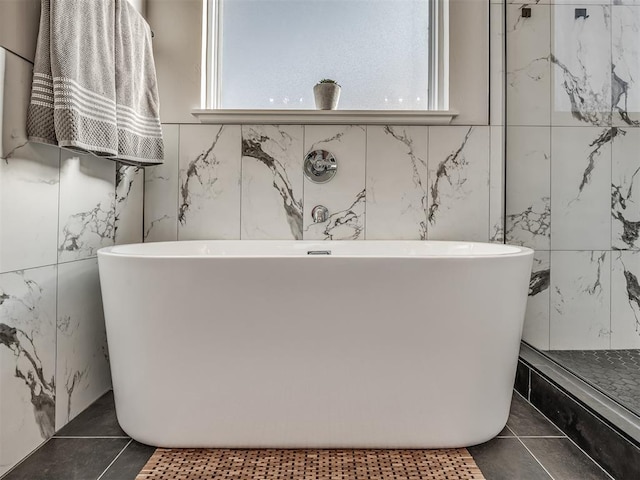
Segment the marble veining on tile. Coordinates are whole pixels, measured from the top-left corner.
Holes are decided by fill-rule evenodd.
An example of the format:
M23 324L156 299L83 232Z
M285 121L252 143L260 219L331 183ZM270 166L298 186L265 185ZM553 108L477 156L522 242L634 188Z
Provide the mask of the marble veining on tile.
M612 287L611 300L612 348L620 349L633 348L640 348L640 251L620 251L613 252L612 267Z
M582 177L578 189L578 198L585 188L591 181L596 162L601 155L601 150L615 139L619 135L621 131L619 128L614 127L605 130L589 144L590 150L587 159L587 163L582 173Z
M532 270L529 288L528 296L535 296L548 289L550 280L550 269L547 265L546 267L539 270Z
M306 125L304 129L304 153L323 148L332 153L337 160L338 170L334 178L325 184L317 184L304 177L304 191L303 238L307 240L339 239L350 240L364 239L365 234L366 178L366 127L359 125ZM314 223L310 212L317 205L323 205L329 210L329 219L323 223Z
M400 132L395 130L391 127L387 126L385 132L406 146L408 150L408 156L411 162L412 176L412 181L419 193L419 203L411 206L420 212L422 218L419 224L419 229L420 239L426 240L427 236L427 228L429 212L428 209L428 188L425 176L428 167L426 161L418 157L415 152L412 139L407 136L405 132Z
M611 256L609 251L589 251L575 252L565 251L555 252L551 253L551 328L550 349L571 349L610 348L611 324L610 290L611 286Z
M302 163L303 137L303 126L252 126L244 125L242 129L242 210L241 214L242 228L242 238L287 238L301 240L303 235Z
M361 238L363 231L363 224L362 219L365 213L366 190L362 190L356 197L352 204L346 208L337 212L330 214L327 221L323 223L310 223L304 232L312 235L314 239L331 240L356 240Z
M97 205L91 210L75 213L68 217L62 230L62 236L59 248L61 259L65 259L65 253L68 252L76 253L80 256L90 257L94 255L100 247L109 245L114 237L115 229L115 220L114 203L110 201L106 203L101 203ZM91 245L87 239L90 235L98 238L98 246Z
M550 129L546 127L511 127L507 129L508 138L507 153L507 184L506 188L507 200L506 236L507 243L513 243L533 248L546 250L550 249L551 227L551 203L550 180L551 174Z
M505 233L503 221L499 221L491 224L492 225L490 229L489 236L489 242L494 243L504 243L505 239Z
M575 7L571 5L555 5L553 12L553 42L551 59L554 75L554 93L552 97L554 108L552 119L554 125L570 125L585 124L597 126L610 124L612 100L611 71L611 7L607 5L591 5L587 18L576 18L574 13Z
M528 299L523 330L523 339L534 347L545 350L549 348L550 283L551 277L550 252L546 251L535 251L533 264L529 287Z
M428 131L426 127L378 126L368 126L367 131L367 216L366 239L427 239L429 185L428 184L427 143Z
M240 126L192 125L185 125L180 128L180 167L178 221L178 236L180 240L199 239L238 239L240 235L240 222L241 138Z
M58 249L58 261L62 262L82 259L94 256L99 248L113 245L115 230L115 182L116 178L115 163L88 155L79 155L66 151L62 151L60 190L60 219Z
M429 153L428 157L429 169L429 205L428 209L429 239L440 240L464 240L487 241L489 236L489 196L490 132L489 127L430 127Z
M626 283L626 290L628 303L631 310L632 310L635 321L635 332L640 334L640 285L638 281L638 276L629 270L627 268L622 261L624 271L624 275Z
M551 244L553 250L609 250L611 246L611 147L613 140L620 133L618 128L578 127L552 127L551 197Z
M0 417L0 475L45 440L52 436L55 430L55 387L55 352L56 266L47 266L29 270L0 274L0 373L3 382L0 397L3 413Z
M550 121L551 69L550 57L551 53L550 33L551 23L551 7L547 5L531 5L529 1L526 5L507 5L507 73L506 77L507 87L507 124L512 125L548 125ZM524 7L531 8L531 17L524 17L521 12Z
M165 150L164 164L145 168L144 177L144 220L143 237L144 241L177 241L178 220L179 166L178 167L179 125L163 125L163 135Z
M57 363L56 408L56 426L58 430L111 387L109 360L99 280L97 259L93 258L58 265Z
M215 169L221 161L212 153L223 132L224 127L219 129L209 147L189 162L180 185L180 202L178 214L178 219L181 224L186 224L187 220L187 215L192 203L192 190L190 190L190 186L197 183L201 186L203 190L213 190L218 178L215 174Z
M114 240L116 244L138 243L142 241L144 169L140 167L126 165L119 163L116 166L115 201Z
M612 20L612 96L613 124L635 126L640 125L640 85L638 81L640 76L640 2L633 6L614 2L611 10Z
M462 153L473 130L473 127L469 127L462 142L457 149L448 155L443 161L439 162L435 171L435 178L432 179L430 190L431 196L427 219L433 225L436 221L436 216L440 207L442 186L446 183L453 186L461 186L466 182L466 178L462 175L468 163L467 159Z
M523 211L519 213L507 215L507 221L508 225L506 233L506 238L515 239L515 231L518 230L522 232L526 232L530 237L537 237L550 238L550 220L551 212L550 197L546 196L541 198L539 203L529 206ZM526 245L529 246L526 242L521 242ZM517 241L513 243L521 243Z
M618 129L619 133L612 146L612 183L611 187L612 231L612 248L623 250L629 249L636 250L640 249L640 130L633 128Z

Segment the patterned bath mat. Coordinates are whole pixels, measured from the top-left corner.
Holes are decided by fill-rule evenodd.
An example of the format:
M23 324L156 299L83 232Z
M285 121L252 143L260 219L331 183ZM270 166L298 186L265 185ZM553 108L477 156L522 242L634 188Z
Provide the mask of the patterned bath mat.
M277 449L157 449L135 480L357 480L481 480L485 478L466 449L422 450L299 450Z

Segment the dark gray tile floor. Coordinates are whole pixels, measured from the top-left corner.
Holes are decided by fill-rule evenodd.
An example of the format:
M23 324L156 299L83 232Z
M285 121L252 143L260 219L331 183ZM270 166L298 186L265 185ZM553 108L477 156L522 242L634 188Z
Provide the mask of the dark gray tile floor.
M544 353L563 366L624 406L640 416L640 349L633 350L589 350L549 351Z
M127 437L118 425L113 404L113 395L108 392L6 476L2 480L133 480L154 451L153 447L140 444ZM504 430L494 439L486 443L468 448L487 480L536 480L540 479L567 480L595 480L611 478L560 431L518 394L514 393L510 417Z

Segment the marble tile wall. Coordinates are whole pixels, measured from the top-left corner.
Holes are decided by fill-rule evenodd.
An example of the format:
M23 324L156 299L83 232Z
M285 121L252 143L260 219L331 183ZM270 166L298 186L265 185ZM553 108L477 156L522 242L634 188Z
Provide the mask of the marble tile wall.
M508 0L506 8L507 60L506 89L507 116L506 195L506 242L530 246L537 251L523 336L526 341L539 349L595 349L640 348L640 197L640 3L632 0L549 0L534 2ZM529 18L522 15L522 8L531 9ZM577 9L586 9L586 17L578 15Z
M502 201L502 147L500 135L492 135L492 126L449 126L445 127L338 125L201 125L182 124L164 126L168 153L164 165L146 169L144 231L146 241L208 239L303 239L326 240L405 239L458 239L489 241L500 230ZM302 165L305 153L318 148L329 150L336 156L339 168L335 177L327 184L315 184L304 177ZM311 220L311 209L320 203L329 209L328 221L316 224Z
M0 476L28 454L110 388L111 384L97 265L96 251L103 246L142 241L143 171L135 168L45 145L27 143L24 130L26 106L29 96L32 64L0 47L0 418Z

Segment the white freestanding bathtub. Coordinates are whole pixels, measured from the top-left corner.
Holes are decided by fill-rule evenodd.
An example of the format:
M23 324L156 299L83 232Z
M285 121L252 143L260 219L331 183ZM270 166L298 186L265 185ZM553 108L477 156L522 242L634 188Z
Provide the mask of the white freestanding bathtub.
M469 446L497 436L507 421L517 362L533 252L527 248L481 243L400 241L320 242L294 241L191 241L115 246L99 250L98 255L117 414L121 426L134 440L162 447L397 448L439 448Z

